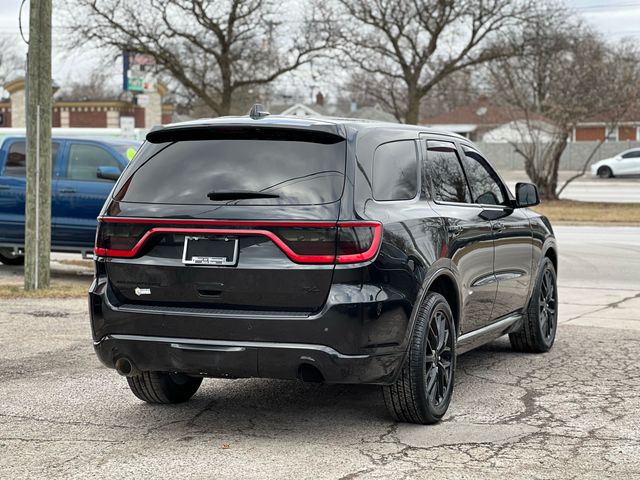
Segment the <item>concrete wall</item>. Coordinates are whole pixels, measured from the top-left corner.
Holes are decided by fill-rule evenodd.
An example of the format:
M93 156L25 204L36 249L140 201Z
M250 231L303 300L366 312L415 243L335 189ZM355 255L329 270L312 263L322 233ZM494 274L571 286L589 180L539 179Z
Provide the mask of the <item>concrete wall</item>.
M12 92L10 96L12 112L11 119L11 126L17 128L24 128L26 125L26 99L24 90L19 90Z
M162 96L157 92L152 92L147 94L148 96L148 103L145 107L144 118L145 123L144 126L145 128L149 129L157 125L162 125Z
M504 170L524 170L524 161L522 157L515 152L512 145L503 143L475 142L478 147L486 156L496 168ZM560 170L579 170L595 147L598 145L598 142L570 142L567 146L561 159ZM593 162L606 158L612 157L621 152L630 148L640 148L640 141L626 141L622 142L604 142L594 156Z

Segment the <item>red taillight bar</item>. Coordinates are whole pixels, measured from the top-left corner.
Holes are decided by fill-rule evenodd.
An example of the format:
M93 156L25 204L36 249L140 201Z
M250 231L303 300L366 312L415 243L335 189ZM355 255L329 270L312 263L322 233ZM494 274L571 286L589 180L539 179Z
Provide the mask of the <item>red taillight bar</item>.
M261 229L188 228L178 227L154 227L147 231L130 250L119 250L94 247L94 253L98 256L129 258L134 257L151 235L158 233L180 233L184 234L203 233L225 235L261 235L267 237L274 242L293 262L311 264L328 264L336 262L342 264L365 262L374 258L380 246L382 234L382 226L379 222L357 221L336 222L282 221L242 221L220 220L182 220L103 217L97 221L108 223L136 223L186 225L288 227L341 227L345 228L354 227L366 227L373 228L373 237L370 247L364 252L355 254L337 255L302 255L295 252L281 239L272 231Z
M344 225L347 226L371 226L367 224L379 224L376 222L354 222L308 221L268 221L246 220L220 220L198 219L159 219L127 217L97 217L98 222L111 223L123 223L146 224L160 225L164 224L177 225L200 225L223 226L253 226L276 227L334 227L338 224L352 223L355 225Z

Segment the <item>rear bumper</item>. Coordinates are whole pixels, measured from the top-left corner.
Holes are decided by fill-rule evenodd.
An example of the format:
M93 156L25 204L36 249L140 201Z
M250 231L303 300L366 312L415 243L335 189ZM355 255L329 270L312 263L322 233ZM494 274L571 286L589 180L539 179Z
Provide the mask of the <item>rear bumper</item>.
M311 366L322 375L323 380L330 383L389 383L392 375L404 355L399 354L371 355L343 355L327 346L298 344L282 344L267 342L240 342L129 335L111 335L94 344L97 355L107 367L114 368L115 361L120 358L127 358L136 370L170 371L217 378L245 378L250 377L293 379L301 377L301 368Z
M137 370L169 371L221 378L236 378L253 377L291 379L299 378L301 366L310 365L318 371L327 383L392 384L404 359L409 332L410 305L406 299L396 292L388 292L377 286L334 285L323 310L313 315L246 312L233 314L227 311L177 308L161 310L132 305L115 305L105 282L94 281L89 293L89 303L95 350L102 363L112 369L119 358L127 358Z

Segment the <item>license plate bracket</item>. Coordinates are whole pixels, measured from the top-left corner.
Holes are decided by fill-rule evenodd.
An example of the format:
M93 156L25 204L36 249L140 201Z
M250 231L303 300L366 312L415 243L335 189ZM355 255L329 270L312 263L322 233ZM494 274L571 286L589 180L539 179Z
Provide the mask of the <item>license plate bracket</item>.
M184 240L183 254L182 263L188 265L223 266L232 266L236 265L238 257L238 238L225 236L221 237L186 236Z

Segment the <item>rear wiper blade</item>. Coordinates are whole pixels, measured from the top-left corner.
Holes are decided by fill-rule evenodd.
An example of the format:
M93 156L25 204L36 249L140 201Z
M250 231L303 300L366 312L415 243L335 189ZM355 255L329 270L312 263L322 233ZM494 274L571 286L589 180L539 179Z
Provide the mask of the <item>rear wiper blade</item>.
M249 199L272 198L277 198L281 197L277 194L266 193L258 191L212 191L207 194L207 197L211 200L223 200Z

